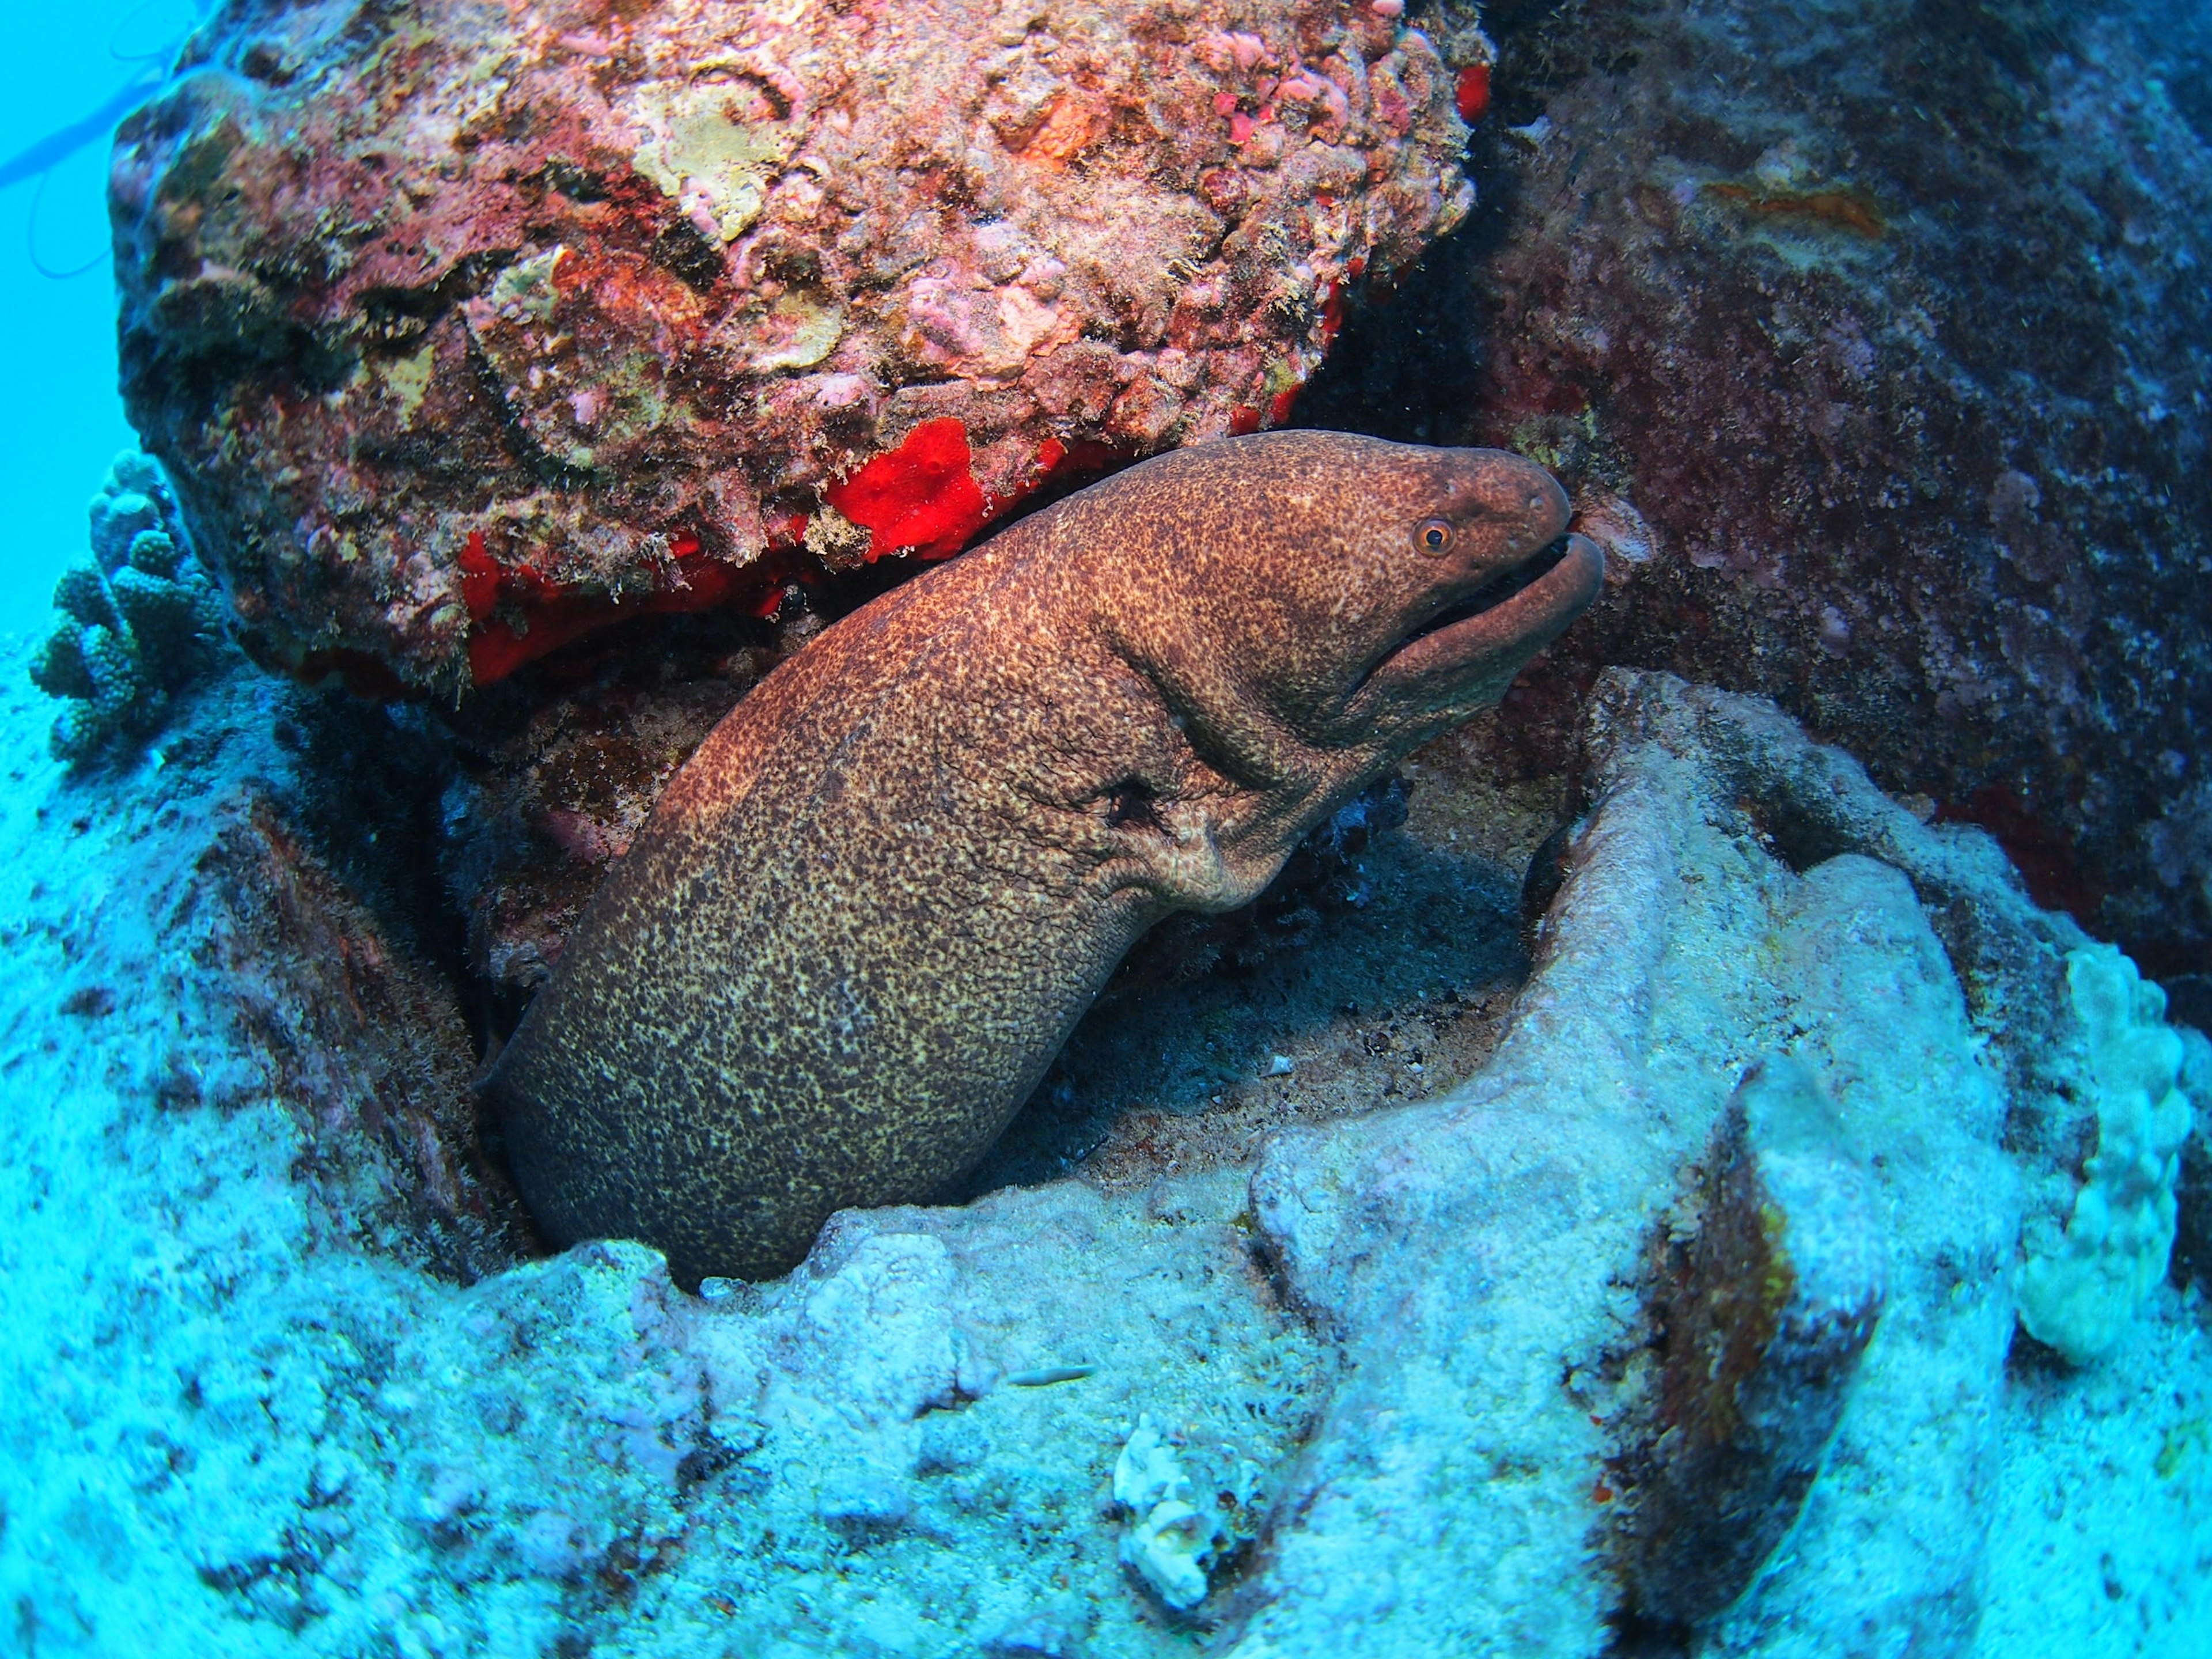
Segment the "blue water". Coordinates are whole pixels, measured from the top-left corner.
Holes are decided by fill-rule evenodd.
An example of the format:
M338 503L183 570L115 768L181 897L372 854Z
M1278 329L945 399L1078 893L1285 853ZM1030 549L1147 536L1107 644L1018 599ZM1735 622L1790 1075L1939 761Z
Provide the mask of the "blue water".
M64 159L46 174L0 189L0 379L11 392L0 404L0 493L9 521L9 547L0 563L0 634L43 629L55 576L83 550L86 507L114 453L131 440L115 389L114 292L107 258L104 199L107 145L95 141ZM145 70L144 55L179 33L199 8L183 0L84 0L66 8L32 8L17 0L8 9L9 81L0 103L0 162L88 115Z

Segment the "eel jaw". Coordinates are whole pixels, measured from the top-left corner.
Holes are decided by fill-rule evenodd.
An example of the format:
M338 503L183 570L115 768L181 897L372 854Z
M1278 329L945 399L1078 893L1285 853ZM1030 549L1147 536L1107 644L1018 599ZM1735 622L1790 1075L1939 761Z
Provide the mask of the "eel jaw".
M1504 572L1441 613L1376 665L1360 690L1358 702L1372 708L1375 701L1434 703L1460 700L1469 689L1492 688L1498 693L1527 661L1560 635L1597 596L1602 586L1605 559L1597 546L1584 536L1571 533ZM1555 562L1530 578L1525 574L1538 565L1545 550L1562 548Z

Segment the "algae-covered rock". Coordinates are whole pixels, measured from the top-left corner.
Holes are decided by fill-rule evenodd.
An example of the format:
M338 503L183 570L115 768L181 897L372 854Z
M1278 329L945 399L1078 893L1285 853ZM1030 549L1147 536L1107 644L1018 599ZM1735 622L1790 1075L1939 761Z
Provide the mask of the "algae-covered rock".
M1638 1617L1673 1625L1705 1622L1735 1601L1795 1521L1832 1440L1885 1298L1888 1250L1875 1182L1809 1069L1787 1056L1774 1056L1747 1073L1714 1135L1689 1243L1670 1261L1663 1312L1665 1352L1649 1465L1635 1472L1638 1490L1625 1562Z
M1886 1221L1887 1311L1842 1404L1828 1474L1806 1490L1786 1557L1761 1560L1752 1595L1707 1629L1714 1651L1804 1655L1915 1644L1929 1655L1963 1652L1977 1617L2019 1224L2019 1181L2002 1148L2006 1098L1938 919L1978 939L1974 979L2003 986L2039 961L2039 924L1996 848L1977 832L1928 829L1766 704L1616 669L1601 679L1583 733L1588 802L1509 1031L1485 1071L1438 1101L1277 1138L1254 1177L1254 1212L1289 1294L1344 1343L1352 1366L1285 1498L1297 1520L1272 1539L1240 1654L1600 1653L1630 1598L1590 1552L1650 1501L1647 1556L1669 1554L1661 1314L1675 1291L1650 1265L1744 1070L1778 1050L1790 1052L1833 1103L1841 1133L1870 1172L1870 1205ZM1809 1367L1761 1409L1782 1424L1833 1411ZM1812 1433L1786 1453L1776 1439L1769 1517L1785 1511ZM1676 1618L1710 1615L1715 1597L1702 1593L1663 1608ZM1674 1524L1709 1524L1692 1500Z
M1279 422L1331 343L1348 296L1402 270L1469 207L1455 74L1488 51L1476 29L1353 0L1243 0L1201 7L1125 0L924 0L890 6L435 0L401 9L307 0L283 9L223 8L192 40L175 81L118 131L112 179L125 405L178 482L199 543L219 564L257 655L313 678L334 671L378 693L488 684L578 635L639 613L769 603L789 578L897 554L942 558L1037 488L1180 443Z
M1644 0L1484 8L1498 55L1471 162L1486 204L1464 234L1440 245L1392 307L1356 318L1299 416L1426 442L1503 442L1542 460L1570 484L1583 529L1613 554L1607 596L1517 688L1493 754L1553 769L1570 753L1580 694L1607 664L1632 663L1768 697L1863 761L1883 786L1996 833L2044 903L2122 945L2197 1024L2212 1022L2212 15L2192 0L1974 4L1958 0Z
M653 1251L615 1242L535 1261L471 1138L468 1030L450 986L318 848L291 790L341 787L313 719L395 722L237 669L179 711L178 760L82 790L5 721L0 926L21 971L0 977L0 1066L9 1079L0 1206L10 1316L0 1324L0 1595L40 1648L132 1655L592 1652L642 1659L898 1654L915 1659L1173 1659L1202 1644L1239 1659L1427 1659L1656 1650L1775 1659L1889 1651L1930 1656L2181 1650L2212 1607L2196 1557L2212 1363L2201 1317L2162 1291L2094 1370L2008 1364L2021 1185L2072 1132L2022 1092L2044 984L2085 941L2034 908L1978 832L1923 823L1766 705L1644 674L1608 676L1593 709L1565 874L1497 1054L1464 1085L1395 1109L1329 1111L1210 1161L1166 1133L1149 1156L957 1205L841 1213L787 1279L678 1292ZM1804 1334L1721 1376L1775 1434L1692 1479L1667 1518L1668 1372L1680 1350L1759 1357L1761 1313ZM1692 1552L1717 1523L1696 1497L1753 1492L1724 1583L1641 1618L1620 1572L1624 1533ZM1816 1362L1847 1359L1863 1288L1869 1211L1887 1300L1844 1387ZM1802 1478L1832 1412L1835 1444L1808 1486ZM1811 1086L1773 1087L1785 1053ZM1158 1043L1211 1042L1161 1019Z

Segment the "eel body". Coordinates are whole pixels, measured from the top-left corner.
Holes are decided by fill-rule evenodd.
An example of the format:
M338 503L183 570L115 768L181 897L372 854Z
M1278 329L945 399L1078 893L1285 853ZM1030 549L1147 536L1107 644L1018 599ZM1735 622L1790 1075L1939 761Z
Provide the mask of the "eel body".
M838 622L770 675L705 739L594 898L486 1084L523 1196L553 1242L627 1236L660 1247L676 1279L775 1276L797 1264L836 1208L929 1200L981 1159L1134 940L1170 911L1231 909L1259 894L1303 835L1413 748L1499 698L1519 668L1590 603L1602 581L1601 555L1577 536L1547 566L1568 519L1565 495L1540 468L1502 452L1415 447L1333 433L1291 432L1221 441L1151 459L1038 513Z

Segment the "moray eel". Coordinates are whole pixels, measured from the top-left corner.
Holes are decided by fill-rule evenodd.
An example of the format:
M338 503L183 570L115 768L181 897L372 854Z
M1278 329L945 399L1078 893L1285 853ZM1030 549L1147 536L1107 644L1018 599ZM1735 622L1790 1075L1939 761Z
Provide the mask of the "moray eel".
M677 1282L776 1276L798 1263L836 1209L930 1200L981 1159L1135 939L1174 910L1224 911L1256 897L1303 836L1415 747L1498 700L1518 670L1594 599L1602 555L1578 535L1547 562L1568 520L1567 498L1546 471L1503 452L1409 447L1336 433L1289 432L1224 440L1154 458L1041 511L841 620L763 680L704 740L594 897L485 1085L522 1195L553 1242L624 1236L659 1247Z

